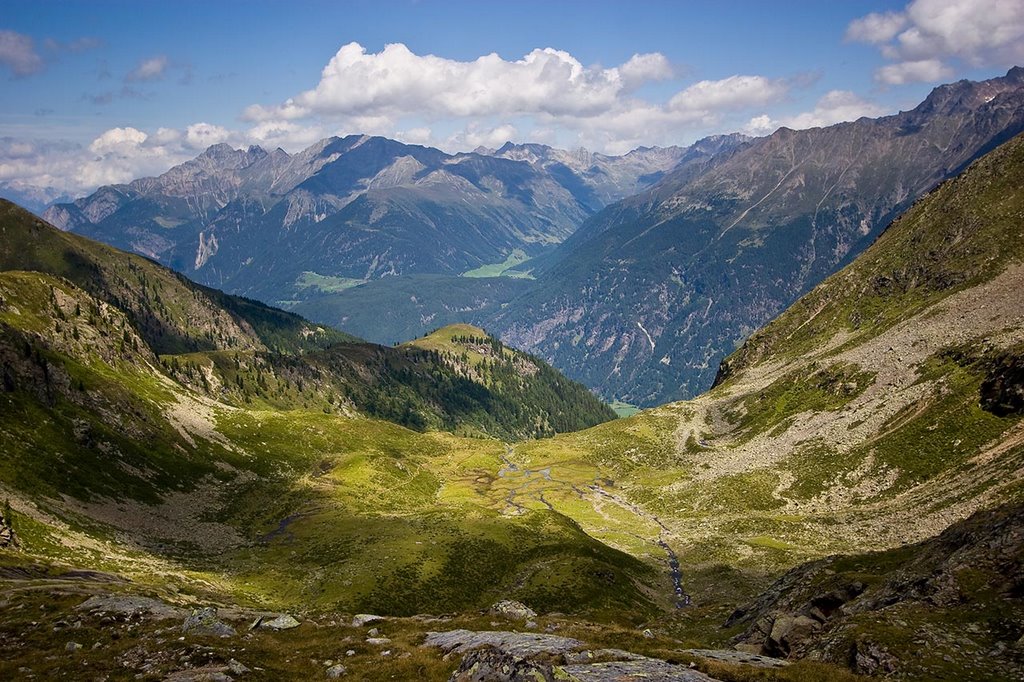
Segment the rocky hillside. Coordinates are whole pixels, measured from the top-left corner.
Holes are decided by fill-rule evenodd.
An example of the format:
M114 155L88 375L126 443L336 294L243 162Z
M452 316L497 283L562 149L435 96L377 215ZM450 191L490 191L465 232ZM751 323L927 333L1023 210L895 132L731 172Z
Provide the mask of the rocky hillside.
M778 657L811 658L849 664L859 674L925 679L1016 679L1024 675L1020 654L1024 651L1024 586L1021 569L1024 559L1024 507L1019 503L977 513L942 532L937 538L874 554L831 557L795 568L777 581L758 600L735 611L727 624L747 626L736 642L745 650Z
M783 129L713 157L709 162L668 173L654 188L608 207L585 223L552 257L534 289L485 323L508 342L537 354L605 396L648 406L693 395L710 387L720 360L748 335L872 243L890 221L938 183L1024 129L1024 69L1014 68L1004 77L982 82L963 81L938 87L916 109L891 116L799 131Z
M547 158L543 161L509 153L448 155L438 150L377 137L353 136L325 139L295 155L253 147L240 151L223 144L212 147L196 158L154 178L144 178L125 185L102 187L89 197L51 207L43 217L58 226L155 259L203 283L269 301L291 300L304 293L310 278L318 278L325 288L401 274L430 273L457 274L503 260L517 249L532 257L564 239L588 216L606 204L650 184L673 167L686 150L676 148L639 150L622 158L578 154L569 164ZM548 156L562 154L548 148Z

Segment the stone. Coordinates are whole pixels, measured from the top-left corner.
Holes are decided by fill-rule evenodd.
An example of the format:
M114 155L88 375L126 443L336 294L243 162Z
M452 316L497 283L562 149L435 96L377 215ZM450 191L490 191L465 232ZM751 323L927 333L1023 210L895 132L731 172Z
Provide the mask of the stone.
M638 660L563 666L555 669L555 675L566 675L575 682L619 682L623 680L643 680L643 682L715 682L714 679L698 671L679 665L674 665L658 659L642 658Z
M471 650L489 646L519 657L528 657L540 654L557 655L584 648L583 642L572 638L540 633L521 633L502 631L472 631L462 629L444 632L428 632L423 645L438 647L446 653L453 652L463 654Z
M369 644L376 646L383 646L391 643L390 639L386 637L368 637L365 641Z
M375 627L370 629L366 634L370 637L377 637L380 633L378 628Z
M866 640L860 640L854 645L853 660L853 669L856 674L871 676L896 673L899 661L880 645Z
M217 618L217 609L213 607L205 607L198 609L194 609L184 622L181 628L182 632L200 635L210 635L224 637L233 636L237 633L232 627Z
M536 617L537 613L522 603L514 600L501 600L493 605L491 608L492 613L503 616L507 618L521 620L530 620Z
M67 651L73 653L81 649L82 649L82 645L76 642L67 642L65 649Z
M152 598L121 595L109 594L105 595L95 595L87 599L76 607L76 610L130 616L144 615L157 619L166 619L181 618L187 615L187 611Z
M216 667L212 666L176 671L171 673L164 678L164 682L233 682L233 678L224 672L225 668L221 666Z
M353 618L352 623L352 627L362 627L370 623L385 620L382 616L370 614L356 614Z
M339 678L343 676L348 672L345 666L340 664L336 664L331 666L327 669L325 674L328 679L335 679Z
M550 664L526 660L495 648L491 647L471 652L464 657L459 667L449 678L449 682L554 682L556 678Z
M273 630L278 631L296 628L300 625L300 622L290 615L284 614L269 621L264 621L260 627L267 628Z
M763 668L779 668L789 665L788 661L760 655L756 652L752 653L748 650L742 650L738 647L743 646L738 644L736 650L687 649L680 652L689 655L712 660L735 664L740 664Z
M249 668L237 660L232 658L228 662L228 668L232 674L238 675L242 675L251 672Z
M644 629L642 632L642 636L649 639L653 639L655 636L651 630L649 629Z
M355 650L350 649L345 652L345 656L349 657L353 656L356 654Z

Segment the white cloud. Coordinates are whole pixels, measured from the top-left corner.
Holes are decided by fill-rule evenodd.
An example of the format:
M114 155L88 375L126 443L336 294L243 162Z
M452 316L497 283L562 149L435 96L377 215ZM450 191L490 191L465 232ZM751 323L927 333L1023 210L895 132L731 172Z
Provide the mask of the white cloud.
M762 136L770 134L780 127L779 123L774 120L767 114L763 114L751 118L747 124L743 128L742 132L752 136Z
M493 53L465 62L429 55L415 55L403 43L389 44L380 53L370 54L359 43L349 43L341 48L322 71L320 81L314 89L306 91L276 107L251 106L245 114L252 119L277 118L292 119L313 114L342 115L390 114L414 111L435 117L509 115L544 113L558 115L595 113L614 104L620 94L645 82L666 78L669 72L667 61L660 55L637 55L624 65L625 75L616 68L585 67L569 53L551 48L535 49L518 61L507 61Z
M674 95L669 103L669 108L678 111L700 111L707 112L742 108L761 105L778 99L785 95L789 87L784 81L768 79L760 76L748 76L738 75L715 81L701 81Z
M148 137L147 133L131 127L108 129L89 145L89 150L97 154L124 153L137 148L143 144Z
M898 85L917 82L935 82L951 78L954 74L953 70L938 59L926 59L914 61L905 61L880 67L876 72L875 77L878 82L888 85Z
M845 34L846 41L863 42L874 44L879 44L887 42L894 38L907 24L907 18L904 14L895 12L888 12L884 13L871 13L850 23Z
M201 150L213 145L228 141L231 136L230 131L223 127L202 122L187 126L185 134L185 140L188 146Z
M751 118L742 131L748 134L758 136L769 134L783 126L798 130L816 127L823 127L846 121L853 121L865 116L876 117L886 113L885 109L861 98L853 92L840 90L832 90L819 99L812 110L776 120L765 114Z
M433 137L432 130L428 127L421 126L401 131L397 131L395 134L396 139L411 144L431 144Z
M33 39L29 36L8 30L1 30L0 35L0 65L8 68L13 76L18 77L27 76L42 70L44 63L40 55L36 52Z
M950 62L960 62L972 67L991 66L1006 67L1024 62L1024 4L1018 0L914 0L900 13L871 14L851 22L846 33L848 39L878 45L883 56L893 63L876 70L876 79L887 86L913 82L931 82L950 78L955 72Z
M508 122L495 127L482 129L478 126L472 124L466 129L451 136L447 141L447 146L451 148L472 150L480 146L492 148L498 148L507 142L519 139L519 134L517 128Z
M168 58L163 54L141 61L138 66L126 75L125 80L129 82L152 81L162 79L166 71L169 64Z
M669 80L676 75L676 71L666 57L659 53L648 53L644 54L635 54L625 63L618 68L625 90L631 91L649 82Z
M802 79L771 79L757 75L740 75L704 80L680 89L667 101L662 87L657 101L635 94L646 84L679 79L681 73L660 53L637 54L615 67L586 66L570 53L550 48L533 50L518 60L507 60L493 53L466 62L412 52L403 44L391 44L374 54L355 42L340 48L321 73L317 85L278 104L253 104L244 111L242 119L254 122L254 129L271 122L278 129L286 122L327 130L399 136L399 131L420 131L415 140L427 143L425 130L429 129L429 143L455 152L496 141L503 126L512 126L522 139L536 139L542 133L557 144L580 145L603 152L627 151L638 144L674 144L706 133L732 117L741 126L742 113L782 99L793 89L810 85Z

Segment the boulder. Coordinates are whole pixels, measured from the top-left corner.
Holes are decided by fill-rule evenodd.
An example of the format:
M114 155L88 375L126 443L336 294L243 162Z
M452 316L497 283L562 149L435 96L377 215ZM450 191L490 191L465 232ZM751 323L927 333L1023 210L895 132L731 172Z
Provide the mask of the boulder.
M159 600L146 597L110 594L92 596L76 607L76 610L97 613L111 613L125 616L146 615L156 619L168 619L184 617L187 613L184 609L172 606Z
M537 613L522 603L514 600L501 600L493 605L490 610L494 614L503 616L507 618L519 620L531 620L537 616Z
M267 628L273 630L278 631L296 628L300 625L300 622L290 615L284 614L269 621L265 621L261 623L260 627Z
M492 647L489 647L471 652L464 657L459 667L449 678L449 682L555 682L556 678L551 665L521 658Z
M205 607L198 609L194 609L184 622L182 626L182 632L200 635L210 635L224 637L236 635L234 628L217 618L217 609L213 607Z
M363 627L368 624L379 621L384 620L382 616L371 614L356 614L353 618L352 623L352 627Z
M556 655L583 648L583 642L572 638L536 633L522 633L499 631L482 631L454 630L446 632L428 632L424 645L441 648L445 652L466 653L474 649L492 647L519 657L535 656L541 654Z
M339 678L343 676L348 672L345 666L341 664L336 664L327 668L325 674L328 679L335 679Z

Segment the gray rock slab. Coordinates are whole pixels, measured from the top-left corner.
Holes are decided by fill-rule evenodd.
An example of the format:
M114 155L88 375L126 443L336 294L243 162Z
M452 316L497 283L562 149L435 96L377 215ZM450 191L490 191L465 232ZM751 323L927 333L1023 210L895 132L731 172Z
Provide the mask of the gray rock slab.
M502 631L472 631L460 629L446 632L428 632L424 644L440 648L445 652L465 653L474 649L490 646L514 656L526 657L542 654L560 654L582 648L584 644L578 640L571 638L539 633L521 633Z
M76 607L76 610L83 611L113 613L123 615L143 614L158 619L182 618L188 615L188 611L168 604L159 600L145 597L109 594L107 595L94 595Z
M563 666L559 669L570 677L573 682L624 682L630 680L643 680L643 682L715 682L715 678L710 677L700 672L684 666L670 664L662 660L645 658L640 660Z
M786 660L740 651L728 650L690 649L681 651L682 653L713 660L736 664L742 664L765 668L780 668L790 664Z

